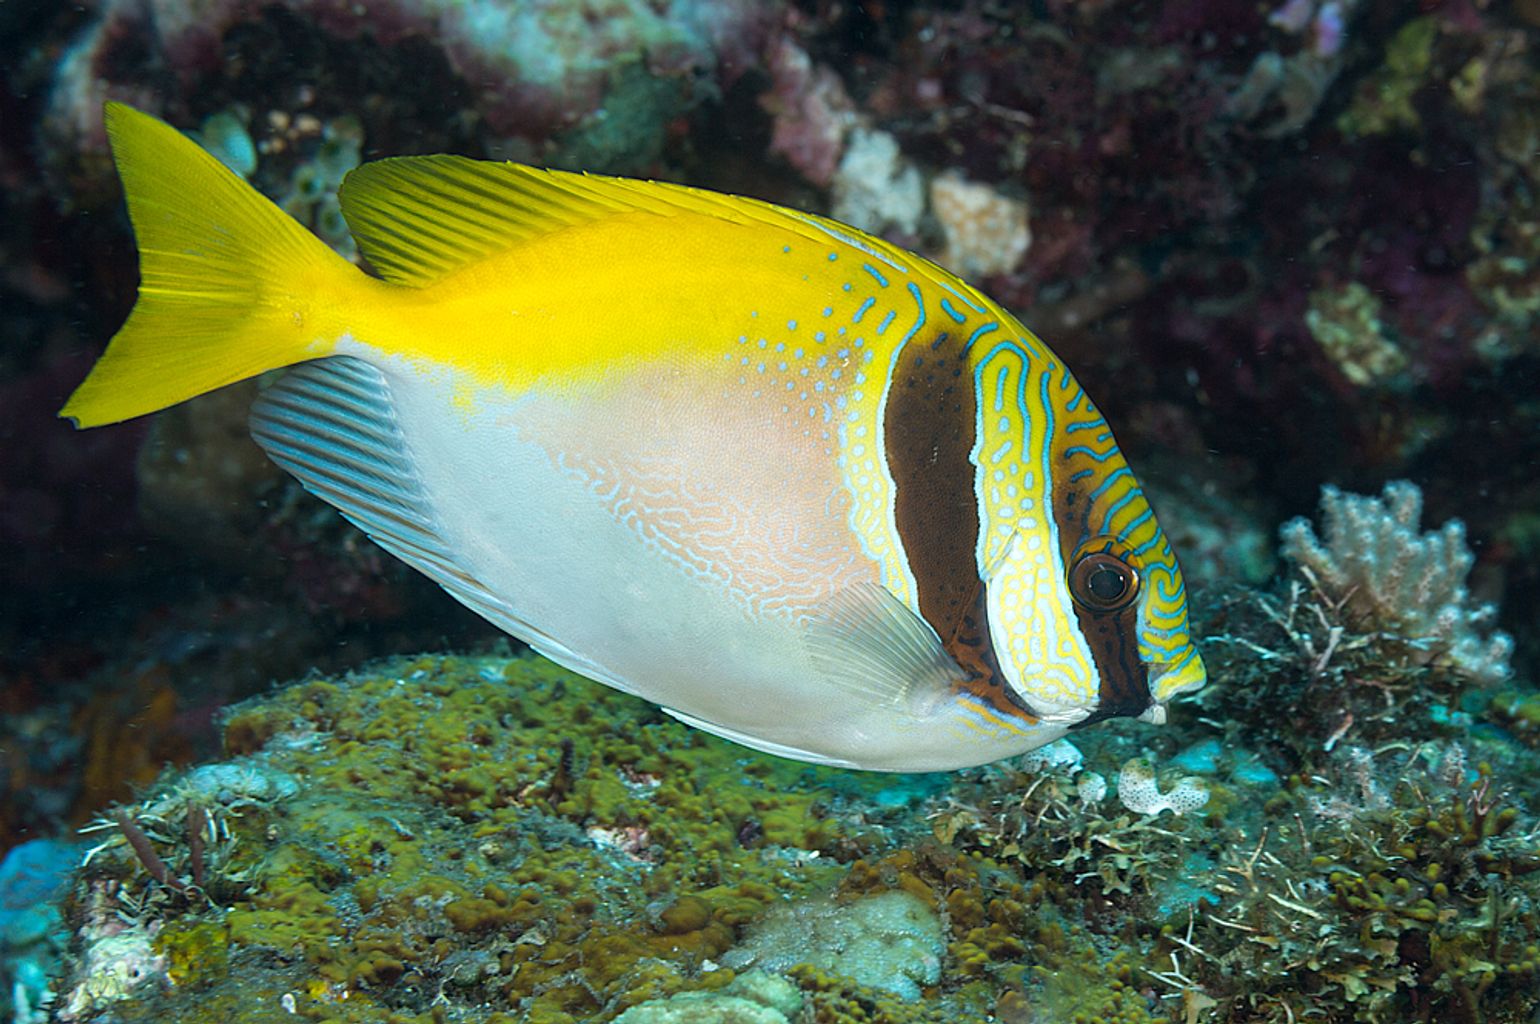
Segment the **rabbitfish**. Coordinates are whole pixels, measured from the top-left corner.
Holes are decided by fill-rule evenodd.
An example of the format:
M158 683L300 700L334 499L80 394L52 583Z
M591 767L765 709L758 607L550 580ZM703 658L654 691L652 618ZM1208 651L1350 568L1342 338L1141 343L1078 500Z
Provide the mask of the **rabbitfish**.
M251 431L270 457L370 536L482 616L565 667L658 704L679 720L787 758L880 770L950 770L1020 753L1111 715L1161 722L1168 698L1204 683L1176 558L1102 416L1055 354L1002 307L939 266L844 224L755 200L673 185L439 156L384 159L353 170L339 190L343 214L377 278L346 261L176 130L128 107L109 104L105 118L140 250L142 286L130 317L61 413L86 427L142 416L235 381L289 366L254 404Z

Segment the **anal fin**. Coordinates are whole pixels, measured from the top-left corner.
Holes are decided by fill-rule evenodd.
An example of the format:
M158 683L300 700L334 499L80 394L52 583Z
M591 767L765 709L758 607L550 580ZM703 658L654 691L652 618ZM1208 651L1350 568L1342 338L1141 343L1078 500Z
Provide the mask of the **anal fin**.
M389 385L382 373L359 359L337 357L304 364L286 372L278 382L264 391L254 405L249 419L253 437L275 463L299 479L305 488L334 506L379 545L435 581L458 600L500 628L526 639L534 633L507 602L492 592L463 567L443 537L442 528L398 424Z

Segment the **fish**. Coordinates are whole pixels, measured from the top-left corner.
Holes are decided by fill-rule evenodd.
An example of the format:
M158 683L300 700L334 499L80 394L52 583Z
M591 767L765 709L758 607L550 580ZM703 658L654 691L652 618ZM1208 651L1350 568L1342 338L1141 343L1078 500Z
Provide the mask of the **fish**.
M238 381L261 377L250 432L270 458L370 537L482 617L565 668L656 704L678 720L757 750L809 762L880 771L947 771L1011 757L1113 716L1163 723L1170 699L1205 684L1177 559L1104 418L1061 360L1011 313L941 266L844 223L753 199L678 185L439 155L384 158L353 169L337 191L342 213L372 274L338 254L168 123L113 102L103 116L139 250L141 287L129 317L59 413L83 429L146 415Z

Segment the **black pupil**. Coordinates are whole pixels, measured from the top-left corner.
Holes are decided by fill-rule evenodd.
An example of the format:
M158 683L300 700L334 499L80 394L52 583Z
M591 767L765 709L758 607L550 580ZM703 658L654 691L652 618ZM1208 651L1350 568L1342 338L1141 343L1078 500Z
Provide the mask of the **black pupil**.
M1115 601L1122 597L1126 591L1127 579L1124 573L1112 567L1104 565L1096 568L1087 576L1086 584L1091 596L1100 601L1107 602Z

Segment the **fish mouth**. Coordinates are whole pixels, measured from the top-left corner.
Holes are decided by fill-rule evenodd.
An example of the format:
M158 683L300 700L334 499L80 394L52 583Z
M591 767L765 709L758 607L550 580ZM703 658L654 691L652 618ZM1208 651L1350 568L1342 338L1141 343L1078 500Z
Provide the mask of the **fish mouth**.
M1149 690L1154 704L1162 705L1178 694L1195 691L1205 685L1207 678L1206 667L1194 648L1185 657L1173 662L1157 662L1149 664Z
M1103 701L1091 708L1033 709L1042 721L1056 723L1076 731L1112 718L1129 718L1156 725L1163 725L1168 718L1167 704L1172 697L1201 688L1207 679L1205 667L1195 648L1176 661L1144 662L1147 687L1125 687L1119 700L1117 692L1110 695L1103 691Z
M1077 729L1113 718L1133 718L1145 721L1155 705L1146 696L1136 701L1105 701L1087 714L1084 718L1072 724L1070 728Z

